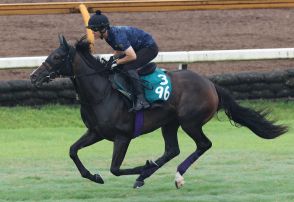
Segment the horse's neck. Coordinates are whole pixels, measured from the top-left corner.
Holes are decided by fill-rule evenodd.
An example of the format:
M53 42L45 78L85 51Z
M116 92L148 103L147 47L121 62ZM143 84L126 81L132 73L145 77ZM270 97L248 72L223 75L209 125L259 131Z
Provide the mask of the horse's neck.
M102 99L104 98L107 89L109 90L112 88L109 88L111 84L107 78L99 74L95 74L95 70L94 70L87 65L87 64L79 54L76 54L75 59L74 57L73 65L74 73L76 76L75 82L76 82L77 93L79 94L81 100L83 100L87 102L97 102Z
M128 113L128 109L125 107L124 102L121 98L117 91L112 88L111 83L108 78L104 75L98 74L93 74L95 71L89 67L87 65L80 56L76 56L74 61L74 65L76 75L84 75L80 77L76 76L75 81L75 86L80 99L82 115L86 121L86 122L90 124L90 127L95 127L99 124L99 128L103 128L107 130L111 129L113 131L127 131L126 133L131 134L133 127L133 121L134 117L133 113ZM85 74L92 74L90 77L85 75Z

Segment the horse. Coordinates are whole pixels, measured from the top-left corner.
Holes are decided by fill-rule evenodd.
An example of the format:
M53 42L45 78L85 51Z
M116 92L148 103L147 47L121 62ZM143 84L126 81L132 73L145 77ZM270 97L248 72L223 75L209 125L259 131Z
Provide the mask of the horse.
M159 106L146 109L142 112L144 118L139 135L147 134L161 127L165 148L163 153L156 161L148 160L139 167L121 169L121 166L131 140L135 138L134 134L135 128L136 113L129 112L121 93L112 87L109 77L113 72L106 65L91 54L90 43L84 38L77 41L74 46L70 45L63 36L59 35L60 46L52 52L42 64L30 74L31 83L37 87L58 77L66 77L71 79L80 101L80 113L87 130L70 148L69 155L75 164L82 177L100 184L105 183L100 173L92 174L87 170L77 155L79 150L105 139L113 142L113 153L110 171L114 176L131 175L138 175L132 188L139 188L144 185L145 179L149 177L165 164L180 153L177 135L178 128L181 126L183 130L195 143L196 148L177 168L174 182L177 189L184 185L184 174L193 163L208 150L212 147L212 143L203 132L202 127L222 108L231 122L239 126L245 126L258 136L265 139L273 139L287 132L288 127L284 125L279 125L265 117L270 113L266 110L257 110L242 106L234 99L226 89L219 86L206 78L188 70L181 70L166 72L172 83L173 90L168 100L159 104Z

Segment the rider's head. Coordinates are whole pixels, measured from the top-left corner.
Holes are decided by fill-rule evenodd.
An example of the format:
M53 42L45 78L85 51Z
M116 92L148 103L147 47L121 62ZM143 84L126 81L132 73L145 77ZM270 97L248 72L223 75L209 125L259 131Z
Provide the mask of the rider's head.
M97 10L95 14L90 17L92 18L89 19L87 28L90 29L95 32L100 32L101 36L100 35L101 39L103 35L110 27L109 21L108 19L105 15L101 14L101 11L99 10Z

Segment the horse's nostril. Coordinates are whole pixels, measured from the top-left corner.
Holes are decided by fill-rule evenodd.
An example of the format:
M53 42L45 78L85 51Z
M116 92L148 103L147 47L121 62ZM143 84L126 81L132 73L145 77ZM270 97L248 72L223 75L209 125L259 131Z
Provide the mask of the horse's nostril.
M30 78L36 78L36 77L35 73L37 69L33 70L34 71L30 74Z
M31 73L30 78L31 80L35 80L36 79L36 75L32 74Z
M30 74L30 79L32 84L34 84L37 80L37 76L32 74L31 76Z

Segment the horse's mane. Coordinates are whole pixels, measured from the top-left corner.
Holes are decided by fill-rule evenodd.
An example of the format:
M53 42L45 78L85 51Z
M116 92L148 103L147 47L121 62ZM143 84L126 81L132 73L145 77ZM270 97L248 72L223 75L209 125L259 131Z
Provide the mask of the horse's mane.
M101 65L98 61L99 61L99 57L98 60L91 54L91 43L87 40L86 36L83 36L82 38L75 43L75 47L76 51L80 53L85 60L88 65L92 66L96 66Z

